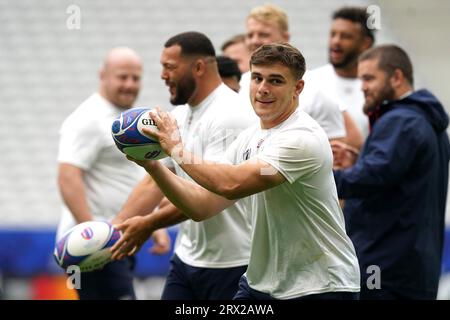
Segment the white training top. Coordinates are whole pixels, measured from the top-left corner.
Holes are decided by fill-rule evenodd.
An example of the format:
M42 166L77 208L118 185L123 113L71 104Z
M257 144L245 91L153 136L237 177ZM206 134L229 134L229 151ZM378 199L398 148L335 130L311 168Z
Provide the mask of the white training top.
M89 208L95 219L108 220L114 217L121 209L129 194L136 185L145 175L145 171L134 163L126 159L116 146L111 135L111 126L114 119L124 110L114 106L97 93L95 93L82 103L64 122L60 130L60 136L58 156L58 163L67 163L83 169L86 195ZM66 231L76 224L75 220L67 207L63 204L63 211L57 234L57 239Z
M318 86L305 81L305 86L299 97L299 108L303 110L319 123L326 133L329 139L341 138L346 136L345 123L340 109L338 104ZM251 107L250 92L251 73L250 71L243 74L240 81L241 89L239 93L242 99Z
M197 267L214 268L226 268L247 265L250 254L251 230L251 219L244 211L241 203L237 202L216 216L201 222L190 220L184 221L180 225L175 246L175 252L184 263ZM243 109L238 94L222 84L198 105L194 107L187 105L177 107L171 112L177 120L184 147L191 152L209 161L224 162L226 148L231 144L239 133L255 122L255 118L248 111ZM172 161L168 162L169 158L161 160L166 166L174 166L177 174L185 179L193 181L177 164Z
M337 101L342 111L347 110L356 123L364 138L366 138L368 134L368 129L369 123L368 118L363 111L363 107L365 100L364 95L361 88L362 86L361 80L357 78L345 78L338 75L331 64L326 64L307 73L306 77L306 81L310 81L323 88L331 97Z
M336 291L358 292L360 285L360 276L357 258L352 242L346 234L343 214L339 205L332 169L332 152L325 133L311 117L298 109L280 125L265 131L258 126L253 126L241 134L227 151L227 159L236 165L255 156L268 163L285 177L287 181L278 186L250 196L253 230L251 256L246 275L250 287L279 299L290 299L306 295ZM270 170L261 173L268 174Z

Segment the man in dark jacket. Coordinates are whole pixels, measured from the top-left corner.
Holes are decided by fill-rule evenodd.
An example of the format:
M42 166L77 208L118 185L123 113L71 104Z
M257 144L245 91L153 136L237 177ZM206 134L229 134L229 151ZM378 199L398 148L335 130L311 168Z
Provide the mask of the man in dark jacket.
M358 74L362 81L362 87L365 97L364 112L369 116L371 131L359 157L354 165L345 169L351 161L351 154L339 145L334 145L335 164L343 169L334 171L339 197L346 199L344 211L347 231L355 246L361 269L361 299L436 299L441 266L450 147L446 131L449 119L440 102L427 90L413 91L413 73L409 56L400 48L391 44L374 48L362 54L359 59Z

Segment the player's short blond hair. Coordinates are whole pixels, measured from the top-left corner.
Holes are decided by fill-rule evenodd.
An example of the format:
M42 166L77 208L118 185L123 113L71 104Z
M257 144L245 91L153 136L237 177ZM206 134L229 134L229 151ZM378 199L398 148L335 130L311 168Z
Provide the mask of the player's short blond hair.
M279 7L272 4L266 4L264 5L258 6L252 9L248 15L247 20L251 18L261 22L276 25L281 31L286 32L288 31L288 18L286 13Z

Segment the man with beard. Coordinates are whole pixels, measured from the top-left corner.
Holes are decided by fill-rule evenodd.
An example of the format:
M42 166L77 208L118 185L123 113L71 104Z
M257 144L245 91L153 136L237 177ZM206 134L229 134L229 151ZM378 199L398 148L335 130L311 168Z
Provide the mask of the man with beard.
M111 138L111 123L121 112L132 107L140 90L142 67L141 59L132 49L118 46L109 52L99 73L100 79L99 92L93 94L76 109L64 122L61 128L58 157L59 168L58 185L65 205L58 229L57 239L76 224L95 219L107 220L113 217L122 207L128 194L139 180L145 175L144 171L130 165L117 148ZM77 290L80 300L103 299L135 299L133 285L133 258L108 264L101 270L82 274L81 287ZM163 245L157 249L162 253L169 250L167 233L161 231L155 243Z
M308 73L306 79L313 82L325 89L334 100L338 102L340 107L343 112L346 123L346 129L349 130L348 122L350 117L357 125L356 129L360 131L362 138L357 144L352 146L359 149L368 133L368 120L361 110L364 103L364 98L361 89L361 82L357 77L357 60L359 55L373 45L374 41L374 35L373 31L367 27L367 20L368 16L366 8L354 7L343 7L334 12L332 17L333 19L329 36L328 48L329 52L329 63Z
M249 216L243 212L242 204L237 203L223 210L223 214L201 222L190 221L174 206L163 199L163 193L148 175L133 191L124 207L115 220L120 225L116 227L124 232L123 237L112 249L114 259L121 259L125 253L134 254L155 230L182 222L180 225L175 246L175 251L162 295L163 300L184 300L231 299L237 291L239 279L246 269L249 259L251 230ZM240 103L239 96L222 82L219 74L213 45L205 35L197 32L186 32L174 36L166 42L161 57L162 72L161 77L169 88L171 104L178 105L172 113L181 127L181 135L188 149L211 161L223 161L225 149L240 132L254 122L255 117L251 110L244 110ZM173 169L179 176L188 177L184 171L174 162L168 158L163 161L166 166Z
M449 119L440 102L428 90L413 91L413 70L408 56L399 46L387 45L370 49L360 56L358 66L358 76L361 80L365 98L364 113L369 117L371 130L360 156L354 165L346 169L334 171L339 196L347 200L344 210L347 231L355 246L361 269L361 299L436 299L441 266L450 147L446 131ZM334 146L335 156L344 168L353 162L343 147Z

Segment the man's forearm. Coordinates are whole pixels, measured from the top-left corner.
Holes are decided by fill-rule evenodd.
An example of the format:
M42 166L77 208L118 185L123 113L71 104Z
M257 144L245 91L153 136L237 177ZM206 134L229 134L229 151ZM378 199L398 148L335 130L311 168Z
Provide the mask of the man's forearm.
M162 208L155 211L148 215L146 218L149 228L155 230L172 226L182 222L189 219L187 216L182 213L182 211L170 203Z
M350 115L347 111L344 111L343 114L344 121L347 134L345 140L344 138L344 142L357 149L357 150L361 149L362 146L364 142L364 138L363 138L362 134L354 121Z
M230 200L236 200L266 190L286 181L286 179L273 167L269 164L256 158L243 162L237 165L224 164L205 161L189 152L182 149L184 157L177 160L183 170L195 181L201 186L215 194Z
M218 195L213 193L194 183L177 176L159 163L147 164L145 166L146 170L151 174L155 181L168 199L186 215L190 218L196 221L200 221L218 213L233 203L235 201L230 201Z
M185 172L195 181L206 189L216 194L230 199L230 192L237 186L243 185L246 178L246 172L240 173L233 166L226 164L222 164L206 161L192 153L182 148L179 155L181 156L176 161Z
M72 214L76 222L80 223L92 220L93 217L88 207L86 199L84 195L84 189L78 190L78 192L76 188L64 188L67 190L61 190L62 196L67 207ZM66 189L71 189L69 190Z
M92 220L93 218L87 202L85 188L83 178L83 171L79 168L69 164L60 164L59 167L58 180L58 184L62 199L73 216L76 222L79 223Z

